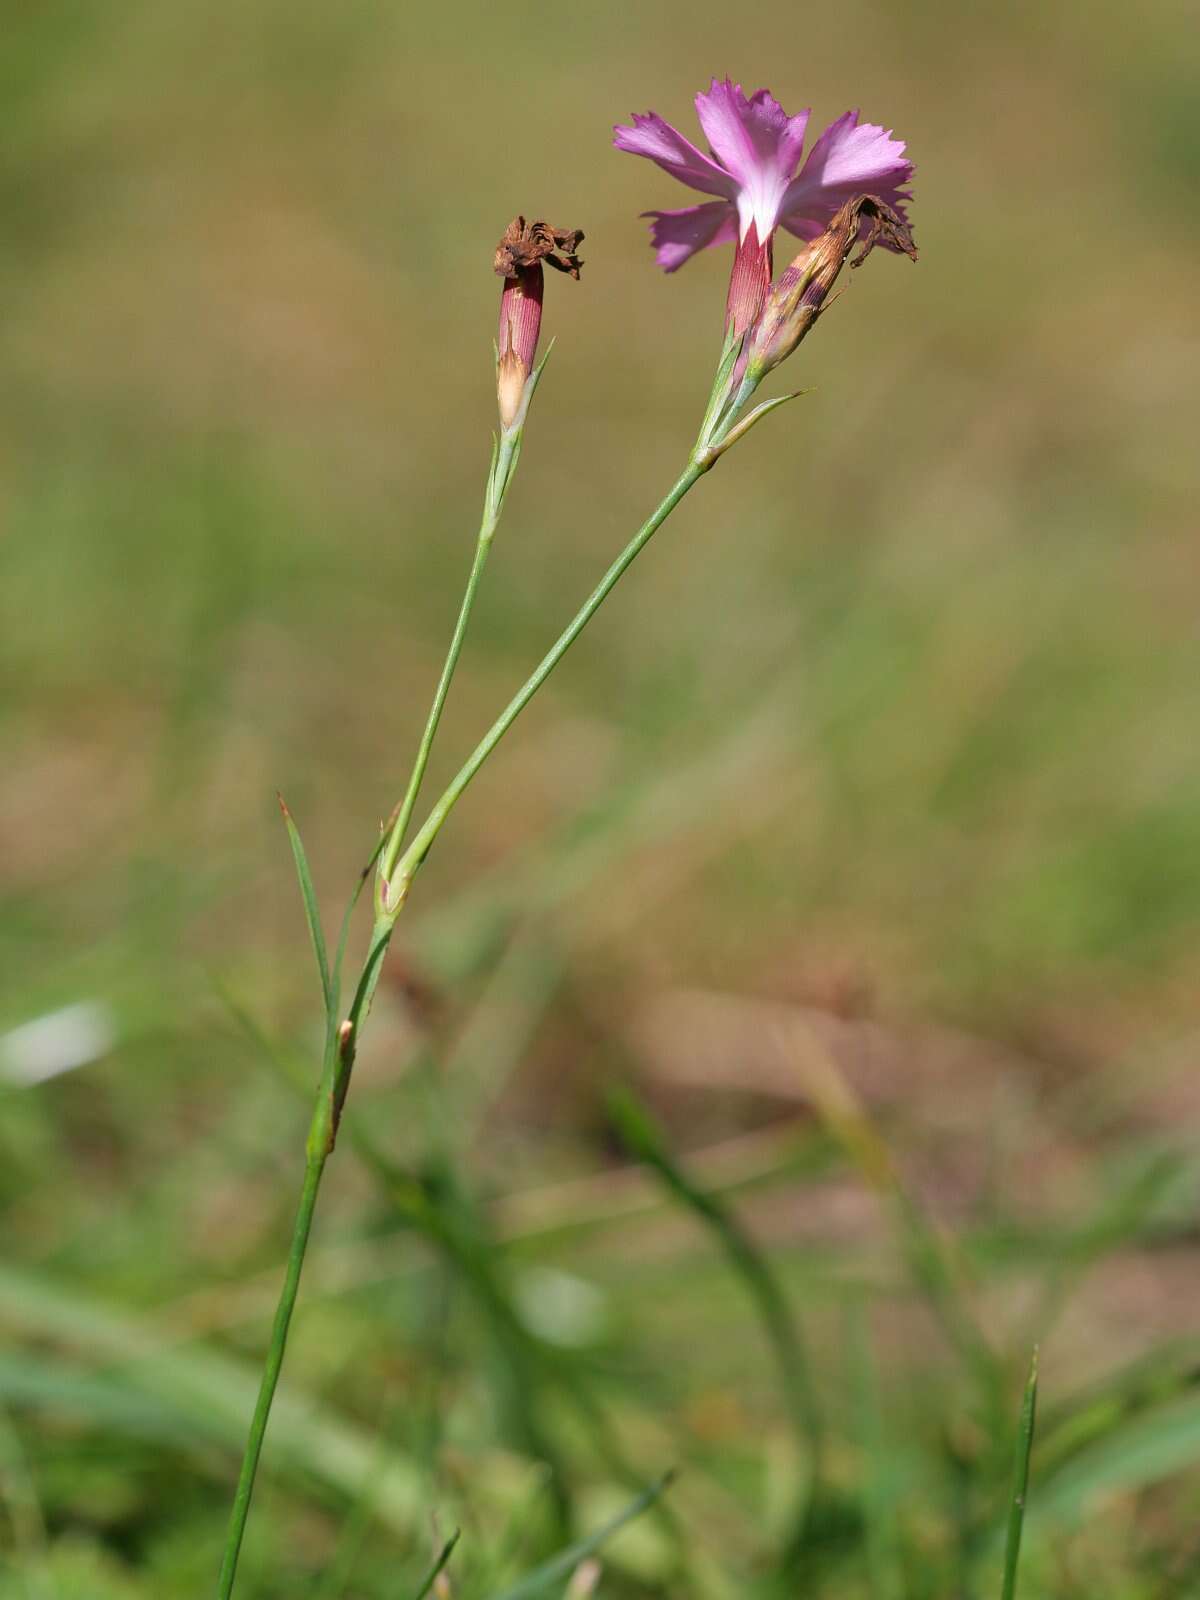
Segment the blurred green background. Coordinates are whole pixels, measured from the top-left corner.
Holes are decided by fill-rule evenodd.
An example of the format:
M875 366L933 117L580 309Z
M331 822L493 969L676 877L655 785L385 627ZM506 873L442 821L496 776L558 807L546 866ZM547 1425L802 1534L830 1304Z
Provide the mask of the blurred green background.
M505 1584L675 1462L687 1468L669 1503L610 1546L599 1593L998 1594L998 1543L1020 1385L1032 1340L1041 1337L1044 1408L1023 1592L1096 1597L1200 1594L1196 1186L1200 813L1195 212L1200 157L1195 12L1189 4L697 3L441 5L9 0L0 63L0 799L1 1595L172 1597L209 1593L294 1205L321 1026L319 997L275 792L288 796L332 925L405 776L469 562L493 427L494 242L515 211L586 230L584 279L547 284L548 367L430 777L445 779L678 469L698 425L720 337L727 252L660 274L638 212L687 202L664 173L610 150L611 123L650 107L693 134L692 94L725 72L827 122L850 105L898 132L914 156L918 266L877 254L782 376L816 391L762 425L678 511L454 815L401 924L324 1197L238 1592L323 1599L412 1595L441 1535L461 1524L450 1589L469 1598ZM650 1151L606 1097L619 1081L652 1107L663 1145Z

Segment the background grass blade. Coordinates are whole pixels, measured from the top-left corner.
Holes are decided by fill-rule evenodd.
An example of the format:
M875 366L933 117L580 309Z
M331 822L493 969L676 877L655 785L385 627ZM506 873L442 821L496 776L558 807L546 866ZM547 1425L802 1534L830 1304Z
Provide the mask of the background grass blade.
M866 1560L874 1600L902 1600L903 1575L896 1503L898 1485L904 1474L893 1442L888 1436L883 1413L878 1374L866 1307L860 1299L854 1299L846 1307L845 1341L849 1380L851 1422L863 1463L860 1496Z
M257 1372L250 1364L161 1331L150 1322L29 1273L0 1266L0 1322L33 1345L0 1363L0 1397L15 1410L74 1413L79 1419L139 1437L165 1440L181 1448L195 1443L220 1446L219 1471L240 1447L257 1386ZM406 1536L419 1521L421 1479L406 1456L393 1450L384 1458L371 1434L296 1390L282 1390L271 1421L278 1472L293 1481L306 1478L333 1491L336 1500L355 1502L370 1484L376 1520ZM63 1357L47 1355L42 1345L61 1347Z
M1003 1396L1004 1370L969 1303L961 1263L950 1242L941 1233L916 1196L902 1180L888 1147L857 1094L831 1055L807 1027L799 1024L780 1030L780 1049L801 1081L825 1127L890 1213L912 1277L976 1384L983 1414L993 1438L1003 1438L1007 1430Z
M1051 1476L1039 1476L1038 1504L1032 1518L1037 1527L1070 1530L1086 1524L1089 1511L1101 1500L1136 1493L1177 1473L1193 1471L1200 1462L1200 1395L1190 1394L1140 1415L1133 1414L1087 1448L1067 1461Z
M437 1579L448 1563L461 1535L461 1530L456 1529L445 1542L415 1594L412 1600L424 1600L432 1589Z
M1035 1423L1038 1374L1038 1351L1035 1346L1022 1404L1014 1465L1012 1493L1007 1528L1001 1600L1014 1600L1026 1503L1030 1459Z
M608 1102L609 1113L627 1147L659 1175L670 1191L715 1234L726 1256L746 1286L759 1315L778 1364L785 1400L802 1452L807 1456L811 1472L811 1485L807 1500L811 1504L821 1475L823 1427L804 1341L782 1288L770 1264L725 1202L697 1186L672 1154L651 1116L626 1088L610 1091Z
M528 1600L559 1580L569 1577L580 1563L596 1552L619 1530L654 1504L674 1480L675 1472L671 1470L629 1503L623 1510L603 1524L593 1533L569 1545L500 1594L492 1595L489 1600Z

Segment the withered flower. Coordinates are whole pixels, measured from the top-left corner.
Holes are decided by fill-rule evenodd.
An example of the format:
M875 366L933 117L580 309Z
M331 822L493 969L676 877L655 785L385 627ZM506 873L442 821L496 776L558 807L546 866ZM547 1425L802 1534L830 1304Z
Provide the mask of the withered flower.
M917 259L910 225L900 212L878 196L861 194L844 202L826 229L797 255L770 290L749 341L746 377L756 382L792 353L826 307L828 293L857 245L859 251L850 262L852 269L860 266L877 244Z
M494 270L505 280L501 299L497 345L498 352L497 387L502 429L509 430L522 414L528 380L533 368L541 321L543 293L543 263L578 280L582 264L576 252L585 235L580 231L555 228L540 219L529 224L519 215L507 227L495 251Z

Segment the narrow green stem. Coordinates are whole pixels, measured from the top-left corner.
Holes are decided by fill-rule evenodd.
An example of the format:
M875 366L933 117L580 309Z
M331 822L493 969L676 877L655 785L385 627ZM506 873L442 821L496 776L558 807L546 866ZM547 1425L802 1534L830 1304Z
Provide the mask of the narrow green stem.
M637 555L712 462L694 455L667 495L618 556L548 653L490 728L442 796L404 855L397 861L463 640L473 600L520 445L520 429L503 438L493 462L479 540L464 599L410 781L381 857L376 918L366 958L346 1020L334 1027L331 1014L323 1070L308 1136L306 1170L286 1271L234 1501L218 1588L218 1600L230 1600L265 1432L282 1363L325 1160L332 1151L361 1029L368 1012L394 925L412 880L444 821L484 762L569 649Z
M232 1592L263 1441L282 1363L324 1166L333 1146L357 1047L358 1032L369 1010L394 922L377 915L368 952L345 1023L337 1027L336 998L326 997L329 1008L324 1064L307 1139L305 1176L284 1279L236 1491L218 1586L218 1600L227 1600ZM383 898L413 812L462 647L474 602L508 487L520 453L521 428L504 431L494 449L475 552L455 627L406 789L381 852L378 895Z
M537 667L505 707L439 799L397 865L390 882L388 912L394 921L415 875L450 812L497 745L564 656L642 549L707 468L707 464L692 459L664 499L623 549Z
M509 478L520 449L520 430L513 430L502 435L489 476L483 515L476 544L473 562L441 674L429 712L407 788L399 808L381 859L379 877L382 893L386 894L386 886L394 871L421 787L438 727L461 652L480 581L499 519Z
M352 1071L359 1029L369 1010L394 922L377 915L368 952L346 1020L338 1027L335 995L327 993L327 1031L323 1068L307 1139L305 1180L295 1221L287 1266L237 1486L218 1587L218 1600L227 1600L232 1591L263 1442L286 1345L324 1165L334 1146L340 1114ZM504 431L494 449L475 554L450 644L406 790L381 851L379 897L383 896L410 821L462 647L479 584L512 474L520 455L521 428Z
M285 1277L275 1315L271 1338L233 1504L218 1586L218 1600L228 1600L232 1593L262 1445L280 1372L325 1161L324 1154L315 1157L310 1151L306 1164L305 1177L295 1221Z

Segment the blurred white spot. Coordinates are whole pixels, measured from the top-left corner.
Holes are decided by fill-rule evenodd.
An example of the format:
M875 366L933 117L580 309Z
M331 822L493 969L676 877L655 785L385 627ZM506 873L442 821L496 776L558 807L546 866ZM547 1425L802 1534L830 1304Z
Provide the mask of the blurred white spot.
M24 1023L0 1036L0 1079L17 1086L31 1086L76 1069L107 1054L114 1046L116 1039L115 1019L107 1006L97 1002L78 1002Z
M606 1320L604 1295L597 1288L576 1276L547 1267L530 1267L521 1273L515 1284L515 1297L524 1321L529 1329L547 1341L561 1346L578 1347L595 1342L603 1333Z

